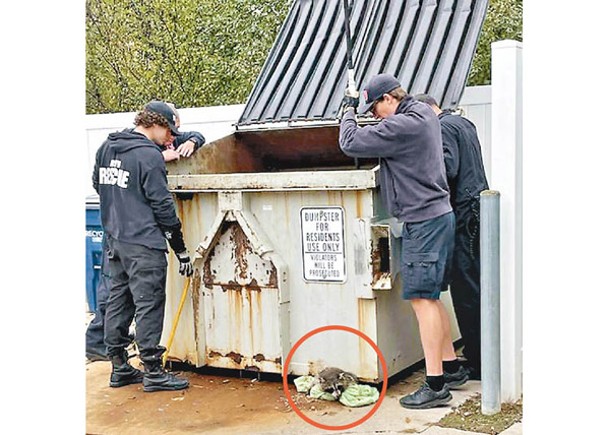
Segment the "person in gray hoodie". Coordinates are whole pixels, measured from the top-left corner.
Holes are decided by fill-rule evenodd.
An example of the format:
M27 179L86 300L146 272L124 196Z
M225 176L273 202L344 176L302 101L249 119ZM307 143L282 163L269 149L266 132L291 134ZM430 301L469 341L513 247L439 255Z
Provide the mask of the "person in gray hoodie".
M344 102L344 111L340 126L339 146L347 156L359 158L380 158L380 184L384 205L388 212L403 223L401 270L404 299L410 300L418 321L426 368L426 380L417 391L400 399L401 406L412 409L424 409L441 405L453 399L449 389L467 382L467 373L457 359L452 342L448 313L439 298L440 292L446 290L445 277L453 248L455 220L449 198L449 190L444 166L440 123L430 107L407 94L396 78L389 74L380 74L371 78L363 92L365 103L363 112L370 111L381 120L378 124L358 127L354 110L359 104L359 96L347 92Z
M137 114L134 122L135 128L112 133L97 151L92 178L93 186L99 195L102 225L104 229L111 284L106 310L104 337L112 367L110 386L116 387L143 382L143 391L176 390L188 387L188 382L165 371L162 365L162 356L165 350L160 344L164 314L168 243L179 259L179 274L190 276L193 270L171 194L168 189L164 159L160 147L179 134L175 122L175 113L165 102L153 101ZM137 322L135 338L144 367L144 373L129 364L126 348L131 342L128 332L135 315Z

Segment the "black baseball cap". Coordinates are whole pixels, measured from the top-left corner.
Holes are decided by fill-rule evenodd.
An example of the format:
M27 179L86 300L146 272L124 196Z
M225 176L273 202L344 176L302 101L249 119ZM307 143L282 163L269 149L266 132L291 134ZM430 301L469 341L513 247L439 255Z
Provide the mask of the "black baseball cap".
M157 100L153 100L146 104L144 109L151 112L157 113L163 116L167 121L169 125L172 135L177 136L181 134L175 124L176 120L176 115L173 109L166 103L162 101Z
M360 113L364 113L370 111L374 103L384 95L401 86L398 80L390 74L382 73L372 77L364 88L362 92L365 104Z

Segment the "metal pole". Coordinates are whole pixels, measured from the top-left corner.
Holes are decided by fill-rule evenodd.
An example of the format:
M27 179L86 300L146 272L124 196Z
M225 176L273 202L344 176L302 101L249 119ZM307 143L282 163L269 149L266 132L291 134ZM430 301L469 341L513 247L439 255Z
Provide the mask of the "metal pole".
M345 17L344 26L345 36L347 47L347 57L348 79L348 86L351 91L356 92L355 84L354 73L352 58L352 50L353 52L350 30L350 9L348 4L348 0L344 0L343 3L344 19Z
M481 412L485 415L492 415L498 413L501 409L500 342L500 192L491 190L486 190L480 193L480 251L481 281L481 385L482 389L481 404Z
M347 50L347 64L348 82L347 86L351 94L355 94L357 90L356 90L353 64L352 57L353 48L350 30L350 8L348 4L348 0L343 0L344 22L344 28ZM356 157L354 161L357 170L360 166L359 159ZM357 108L356 111L357 114Z

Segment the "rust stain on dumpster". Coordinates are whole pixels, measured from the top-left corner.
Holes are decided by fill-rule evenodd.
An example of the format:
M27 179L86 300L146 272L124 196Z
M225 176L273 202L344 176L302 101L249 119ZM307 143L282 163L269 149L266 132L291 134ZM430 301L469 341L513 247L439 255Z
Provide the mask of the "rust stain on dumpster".
M247 279L248 266L247 259L247 254L252 253L253 251L252 247L244 232L239 225L233 223L231 229L232 234L230 240L232 242L238 269L236 271L241 279Z
M201 282L200 270L197 268L194 272L192 283L191 294L192 294L193 310L194 323L195 327L194 330L195 342L195 346L198 346L199 340L199 327L198 329L199 321L200 311L202 307L200 305L201 301L200 294L200 287L197 283Z
M211 366L233 369L244 369L277 372L281 371L281 349L279 343L279 332L275 325L279 307L278 288L278 271L272 261L264 258L256 252L245 228L235 221L223 221L209 248L200 272L202 276L201 288L205 297L201 299L200 304L205 304L204 309L200 309L200 314L205 316L204 324L207 359L206 363ZM272 324L268 321L272 318L276 318Z
M358 190L358 191L355 192L356 200L356 218L362 218L362 192Z
M210 249L206 260L203 267L203 277L202 281L205 287L209 289L212 289L215 276L215 270L212 274L211 265L211 260L215 254L215 244Z
M237 364L241 364L242 358L243 360L243 355L239 354L241 353L234 352L230 352L225 356L231 359Z

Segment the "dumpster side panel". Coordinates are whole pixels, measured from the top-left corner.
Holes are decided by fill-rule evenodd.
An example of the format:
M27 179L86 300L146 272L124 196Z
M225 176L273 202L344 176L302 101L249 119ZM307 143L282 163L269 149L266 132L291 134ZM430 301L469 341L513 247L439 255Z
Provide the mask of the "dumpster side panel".
M237 222L224 222L220 230L221 234L204 263L201 289L205 302L205 328L206 344L205 355L210 366L280 373L282 352L280 336L279 310L280 304L277 270L271 261L264 259L255 253L252 245Z
M177 324L177 328L168 358L188 362L200 367L205 363L204 354L198 351L201 346L204 352L205 343L204 330L204 306L201 294L197 291L201 277L201 269L195 269L195 273L191 278L191 285L188 291L188 296ZM200 193L187 200L176 199L176 210L182 223L182 229L187 248L191 254L191 258L196 259L194 255L198 244L205 236L213 223L218 211L217 206L216 193ZM173 323L178 309L184 285L185 278L178 273L179 263L174 253L170 251L168 255L168 272L166 292L165 318L161 343L166 344Z
M376 342L376 313L374 299L363 305L358 296L359 286L370 285L371 277L356 271L355 233L359 228L359 219L363 217L371 218L373 209L371 189L360 190L312 190L277 192L250 192L250 210L261 224L271 243L289 266L290 318L290 333L292 345L308 332L319 327L336 324L348 326L361 330ZM302 207L341 207L344 211L344 223L346 278L344 283L305 281L303 270L301 211ZM310 338L311 346L306 342L296 351L292 359L289 371L296 375L309 374L313 366L334 365L357 374L364 379L376 379L378 375L377 359L373 349L357 336L344 337L345 332L334 334L322 331L316 339ZM359 253L365 257L360 262L371 262L370 255Z
M329 325L344 325L360 330L379 346L388 367L388 375L392 375L421 360L423 356L416 318L409 302L402 300L399 269L400 245L399 231L380 221L387 218L376 189L369 186L369 177L362 177L365 184L359 189L353 184L349 189L293 188L282 190L205 190L193 192L191 200L179 197L176 201L188 248L195 256L195 271L188 304L183 311L170 357L201 365L281 373L283 360L294 344L313 329ZM312 374L320 367L336 366L356 374L362 381L379 382L383 376L376 352L361 338L343 331L327 331L316 335L303 343L293 355L288 372L295 375ZM343 236L345 270L344 281L338 282L306 280L304 273L302 208L321 209L341 210L340 228L335 230ZM165 329L169 331L179 302L183 281L174 255L170 255ZM373 287L375 267L382 269L388 285ZM249 174L249 183L259 182L258 174ZM454 329L454 314L449 310ZM380 248L390 251L379 255Z

